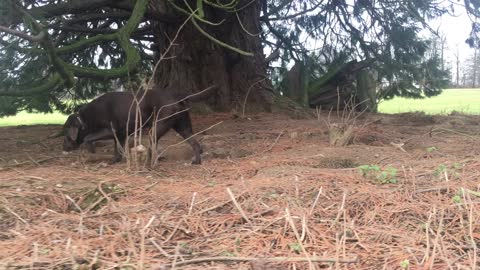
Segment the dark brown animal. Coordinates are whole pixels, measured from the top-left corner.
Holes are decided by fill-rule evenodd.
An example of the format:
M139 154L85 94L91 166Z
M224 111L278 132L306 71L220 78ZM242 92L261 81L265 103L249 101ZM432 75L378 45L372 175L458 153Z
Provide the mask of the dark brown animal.
M195 95L185 98L178 97L160 89L153 89L135 94L128 92L113 92L105 94L80 108L78 112L69 116L63 128L64 135L63 150L68 152L77 149L84 142L89 150L94 153L94 141L113 139L115 143L114 154L111 163L121 162L122 156L117 141L123 149L127 137L135 131L136 110L140 112L142 127L147 128L156 127L156 140L162 137L168 130L173 129L183 137L192 147L194 154L191 164L201 164L202 147L193 136L191 120L188 110L188 101L196 101L204 99L211 95L216 86L212 86ZM156 123L153 122L156 117Z

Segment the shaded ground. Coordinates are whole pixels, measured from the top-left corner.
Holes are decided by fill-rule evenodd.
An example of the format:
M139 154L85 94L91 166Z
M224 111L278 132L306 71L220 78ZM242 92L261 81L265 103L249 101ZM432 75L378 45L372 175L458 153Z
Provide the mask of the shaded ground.
M480 266L480 203L479 116L429 116L409 113L392 116L371 115L359 120L354 144L344 147L330 147L324 114L320 120L294 120L286 117L265 114L246 119L234 118L227 113L193 118L195 130L201 130L221 121L222 123L199 136L205 148L202 166L189 166L190 148L184 144L169 150L155 170L126 168L126 163L106 165L111 156L111 146L98 147L98 154L89 154L82 151L66 155L61 152L61 139L44 139L60 130L60 126L0 127L0 269L142 269L309 269L446 269L473 269ZM180 141L178 136L170 133L160 141L163 147ZM357 167L365 164L363 177Z

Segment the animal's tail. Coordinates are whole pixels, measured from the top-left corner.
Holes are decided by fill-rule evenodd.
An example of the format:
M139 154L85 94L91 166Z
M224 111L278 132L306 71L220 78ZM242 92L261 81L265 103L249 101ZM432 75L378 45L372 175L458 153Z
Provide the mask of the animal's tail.
M214 94L218 89L218 87L217 85L213 85L203 90L193 94L187 96L182 99L183 100L187 100L191 102L197 102L202 101L208 98Z

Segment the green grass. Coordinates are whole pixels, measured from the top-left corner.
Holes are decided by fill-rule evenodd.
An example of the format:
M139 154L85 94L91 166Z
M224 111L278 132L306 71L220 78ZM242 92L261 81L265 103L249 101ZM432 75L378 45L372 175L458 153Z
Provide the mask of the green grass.
M25 125L48 124L59 124L63 125L67 117L68 116L57 112L47 114L41 113L33 113L21 112L14 116L0 118L0 126L12 126Z
M417 111L423 111L428 114L447 114L453 111L455 111L467 114L480 114L480 89L448 89L443 91L440 95L435 97L422 99L417 99L395 98L391 100L381 102L379 105L379 112L384 113L397 113Z
M379 112L384 113L397 113L417 111L423 111L428 114L447 114L454 111L470 114L480 114L480 89L447 89L440 95L432 98L420 99L395 98L391 100L381 102L379 105ZM32 125L39 124L58 124L62 125L68 116L57 112L48 114L20 112L17 116L0 118L0 126Z

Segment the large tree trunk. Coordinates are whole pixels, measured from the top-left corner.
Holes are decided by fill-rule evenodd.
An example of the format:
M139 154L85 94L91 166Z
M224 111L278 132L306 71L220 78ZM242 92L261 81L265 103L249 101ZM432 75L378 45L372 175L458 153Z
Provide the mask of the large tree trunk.
M242 0L239 7L252 3L237 13L242 25L240 25L235 13L229 13L205 6L205 18L215 23L225 20L220 26L209 26L198 21L200 27L219 40L232 46L254 54L253 56L245 56L214 43L199 32L192 23L188 22L179 35L167 57L174 57L161 62L155 75L155 81L162 87L171 91L176 91L186 95L214 84L219 85L219 90L215 96L211 98L208 103L214 110L228 111L233 110L242 111L246 97L248 96L245 110L250 111L271 111L275 96L272 90L271 83L267 77L265 60L259 35L261 30L260 23L260 9L257 1ZM182 17L177 23L155 23L156 37L158 41L159 52L163 53L168 46L186 17ZM194 6L194 1L189 1Z

